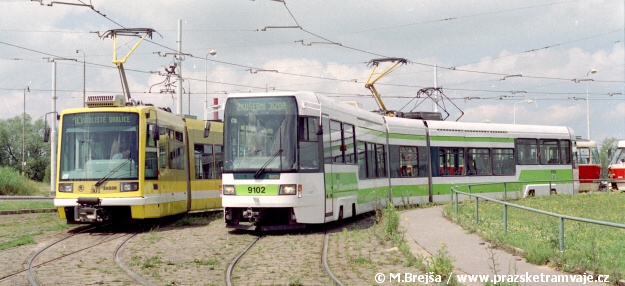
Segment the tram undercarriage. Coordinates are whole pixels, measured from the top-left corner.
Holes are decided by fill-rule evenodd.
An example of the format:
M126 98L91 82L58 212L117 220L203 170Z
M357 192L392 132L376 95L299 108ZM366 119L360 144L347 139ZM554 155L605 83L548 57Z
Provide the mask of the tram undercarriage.
M108 206L106 207L101 205L101 199L94 197L82 197L77 199L77 205L73 207L64 207L67 221L68 224L97 223L101 223L114 220L130 219L130 208L126 206L113 206L115 207Z
M247 230L267 231L272 230L284 230L304 228L306 225L297 222L293 208L232 208L226 207L224 210L224 216L227 227L236 229Z

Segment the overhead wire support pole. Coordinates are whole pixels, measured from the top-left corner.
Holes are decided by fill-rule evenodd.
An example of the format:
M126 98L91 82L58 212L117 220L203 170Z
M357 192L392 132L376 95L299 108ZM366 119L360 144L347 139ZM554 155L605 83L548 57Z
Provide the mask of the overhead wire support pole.
M54 118L51 122L50 145L51 143L50 155L50 159L51 163L50 168L50 191L52 196L55 196L56 190L57 167L56 163L57 151L57 140L56 121L59 118ZM56 62L62 60L77 61L76 59L68 58L62 58L56 57L54 58L47 58L49 62L53 62L52 69L52 113L56 113L58 117L58 113L56 111L57 107L57 103L56 86Z
M401 64L406 64L408 60L401 58L382 58L378 59L374 59L369 61L369 65L374 67L365 85L365 87L371 91L376 102L383 112L384 110L385 114L387 110L381 98L381 97L374 86L375 83L383 77L387 75L393 71ZM378 76L372 80L374 76L377 68L380 62L394 62L394 64L381 73L377 74Z
M182 87L183 83L182 72L182 65L181 67L182 61L182 20L178 18L178 26L177 49L177 56L176 56L178 68L177 79L178 77L177 99L177 115L182 115Z

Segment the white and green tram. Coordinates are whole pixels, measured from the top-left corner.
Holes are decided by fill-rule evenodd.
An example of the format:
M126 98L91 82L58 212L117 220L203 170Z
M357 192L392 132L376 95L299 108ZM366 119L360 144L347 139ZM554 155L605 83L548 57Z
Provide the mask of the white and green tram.
M230 94L225 104L224 121L224 162L222 182L222 202L226 222L229 227L245 229L275 229L300 227L306 224L319 224L338 220L374 210L377 204L385 205L391 199L394 204L440 202L450 200L450 187L469 183L528 182L518 195L542 195L554 193L574 193L576 175L573 157L574 134L569 127L452 122L385 116L311 92L260 93ZM494 196L501 195L501 188L485 188L479 191ZM548 181L564 181L570 182L553 184Z

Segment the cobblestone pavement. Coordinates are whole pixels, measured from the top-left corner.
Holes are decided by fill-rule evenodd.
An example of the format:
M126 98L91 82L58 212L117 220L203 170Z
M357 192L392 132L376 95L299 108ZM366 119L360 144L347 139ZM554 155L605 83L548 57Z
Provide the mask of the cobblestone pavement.
M220 214L181 219L175 223L139 234L124 246L123 260L132 270L154 285L226 285L225 275L228 264L257 236L253 233L233 231L226 229ZM321 227L314 227L304 231L266 234L239 262L233 272L234 285L331 285L331 281L320 263L325 229ZM406 266L406 259L388 242L381 242L372 218L365 217L343 223L329 225L328 263L335 276L346 285L387 285L375 283L374 277L376 273L418 273L418 268ZM103 244L74 255L49 263L37 270L37 274L45 278L45 285L139 285L114 264L114 250ZM13 248L0 252L0 278L25 268L24 263L34 251L66 234L67 230L49 232L36 236L37 243ZM29 285L25 277L25 272L8 279L0 280L0 285ZM76 246L67 244L57 249L54 253L70 253ZM91 239L106 239L105 235L92 235Z

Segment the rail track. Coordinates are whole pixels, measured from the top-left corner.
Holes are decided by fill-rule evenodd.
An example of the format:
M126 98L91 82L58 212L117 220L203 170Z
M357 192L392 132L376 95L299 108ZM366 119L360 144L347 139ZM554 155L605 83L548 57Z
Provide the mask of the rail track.
M152 224L148 231L141 229L88 229L82 226L69 230L49 232L38 238L40 245L33 244L10 248L0 251L0 261L11 261L0 266L0 285L65 285L69 284L166 285L252 285L265 284L288 285L372 285L375 273L408 272L415 270L403 266L405 262L398 253L389 250L392 246L382 244L375 238L373 217L361 217L341 223L318 226L296 231L270 232L260 236L255 233L234 231L225 227L220 213L172 218L166 222L162 220L156 225ZM20 217L11 216L14 220L32 222L37 220L32 213Z
M88 227L61 238L39 249L27 260L27 279L31 285L53 285L58 283L54 273L67 273L73 270L81 273L72 279L72 283L87 284L94 280L88 272L83 269L97 270L94 275L98 276L99 271L106 273L111 282L116 281L146 285L152 285L147 281L135 273L126 266L121 258L121 254L127 242L140 233L144 232L144 229L121 229L117 226L109 225ZM126 273L113 270L122 268ZM72 264L76 267L66 267ZM65 277L63 281L69 281ZM102 284L108 281L101 281Z
M245 285L261 281L270 283L296 285L302 284L343 285L341 281L333 275L327 261L327 253L329 236L327 231L318 231L312 230L301 233L291 234L277 234L271 233L259 235L248 244L232 261L229 265L226 272L226 282L227 286L238 285ZM309 248L303 251L304 246ZM237 271L235 275L235 269L238 265ZM293 272L292 269L300 269Z
M121 229L117 226L109 225L101 225L97 226L81 226L75 228L62 237L51 242L33 252L28 258L23 269L4 274L0 278L0 284L22 284L23 273L29 285L62 285L70 282L84 285L96 282L98 283L109 284L113 282L121 282L134 285L151 285L149 282L131 270L123 261L121 254L127 242L146 229L135 230Z

